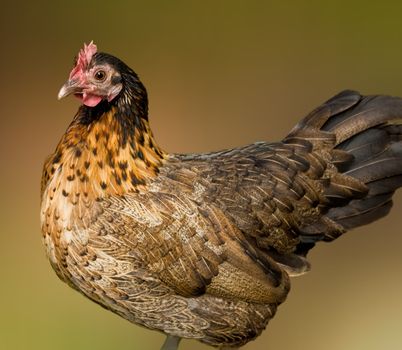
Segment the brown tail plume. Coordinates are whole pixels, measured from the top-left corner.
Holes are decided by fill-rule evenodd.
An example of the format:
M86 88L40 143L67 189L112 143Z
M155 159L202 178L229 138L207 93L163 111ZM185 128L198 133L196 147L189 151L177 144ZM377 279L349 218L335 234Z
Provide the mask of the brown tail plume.
M370 223L386 215L392 206L392 197L396 189L402 186L402 124L402 98L386 96L362 96L358 93L353 91L343 91L312 112L298 124L284 141L293 142L298 139L306 139L314 145L315 149L330 148L333 155L333 163L341 174L332 178L332 183L325 194L329 199L329 205L327 213L320 221L302 229L302 239L306 246L320 240L332 240L347 230ZM366 189L359 188L356 182L364 185Z

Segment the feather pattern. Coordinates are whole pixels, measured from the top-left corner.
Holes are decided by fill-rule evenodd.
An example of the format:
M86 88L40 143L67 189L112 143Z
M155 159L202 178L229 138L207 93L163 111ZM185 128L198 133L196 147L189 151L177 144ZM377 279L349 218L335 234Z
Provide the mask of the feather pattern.
M390 210L393 191L402 186L402 125L390 123L402 117L402 99L384 96L361 97L357 92L345 91L334 97L315 110L299 123L281 143L259 142L238 148L205 154L167 154L157 146L148 124L146 91L132 71L121 62L104 54L96 53L93 59L108 63L128 76L122 95L110 103L105 101L95 108L82 107L53 154L45 164L42 182L42 199L41 216L43 236L50 261L60 278L91 299L134 323L181 337L195 338L212 345L240 346L259 335L276 312L277 306L285 300L290 287L290 276L306 273L310 266L305 255L317 242L333 240L351 228L365 224L384 216Z

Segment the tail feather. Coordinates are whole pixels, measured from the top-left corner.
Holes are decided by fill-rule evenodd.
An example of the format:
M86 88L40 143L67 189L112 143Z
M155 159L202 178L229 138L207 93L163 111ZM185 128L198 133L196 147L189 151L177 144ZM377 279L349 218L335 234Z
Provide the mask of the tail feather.
M370 157L379 153L384 150L389 141L389 139L386 130L376 128L374 129L368 129L365 133L359 134L352 138L337 146L338 149L346 150L349 154L353 155L353 160L356 164L362 161L366 160Z
M390 192L392 192L392 193L400 187L401 187L402 181L402 175L396 175L398 176L394 176L385 178L375 181L370 182L369 187L370 187L369 191L369 195L373 196Z
M373 181L402 174L402 142L388 144L383 151L373 157L361 162L357 162L348 170L343 173L345 174L354 177L367 184Z
M392 200L391 200L393 193L387 193L379 195L371 196L358 200L353 200L346 206L334 209L328 212L327 217L339 224L346 230L363 225L368 224L386 215L389 211L392 205Z
M331 175L331 180L324 193L328 200L327 213L318 221L303 228L301 234L302 239L301 252L304 246L310 248L312 243L321 240L328 241L334 239L349 229L370 223L388 214L391 207L393 193L402 186L402 125L397 123L402 121L402 98L386 96L369 96L363 97L355 91L343 91L312 112L294 128L284 141L292 143L296 139L306 139L313 144L314 149L318 152L322 149L329 149L338 172Z
M327 216L335 222L342 225L345 229L349 229L370 223L388 214L392 204L392 197L395 190L402 186L402 141L398 141L402 135L399 135L395 138L388 133L386 127L381 130L375 129L370 129L358 135L357 138L364 139L366 134L369 141L364 143L364 147L355 148L350 150L347 146L343 149L356 157L344 174L364 182L368 188L368 192L365 198L350 201L347 206L330 209ZM350 141L350 145L355 144Z
M390 121L400 119L402 116L402 99L397 97L385 96L367 96L362 98L358 104L356 104L354 108L350 109L334 118L329 118L320 130L336 133L337 145L350 138L373 127L386 123Z

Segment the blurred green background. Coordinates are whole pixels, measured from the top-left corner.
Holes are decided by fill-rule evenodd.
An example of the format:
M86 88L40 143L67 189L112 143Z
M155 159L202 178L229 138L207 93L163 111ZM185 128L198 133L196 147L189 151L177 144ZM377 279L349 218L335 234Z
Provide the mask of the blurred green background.
M171 152L200 152L236 146L259 140L279 140L307 112L341 89L352 88L365 93L382 93L402 96L402 2L337 1L282 2L262 1L70 1L62 3L38 1L32 2L11 1L3 4L0 15L1 43L0 146L1 158L0 313L0 349L85 349L157 350L163 341L163 335L130 324L86 299L59 281L46 260L40 237L39 218L39 185L43 159L52 151L77 109L78 102L72 98L61 102L56 99L58 90L67 77L74 57L84 41L95 40L100 50L116 54L139 73L149 92L151 123L161 146ZM393 349L402 348L402 195L398 193L393 211L385 220L352 232L330 245L322 244L309 255L313 268L310 274L294 280L292 291L263 335L244 348L249 350L266 349L352 350ZM208 349L203 344L185 340L180 349Z

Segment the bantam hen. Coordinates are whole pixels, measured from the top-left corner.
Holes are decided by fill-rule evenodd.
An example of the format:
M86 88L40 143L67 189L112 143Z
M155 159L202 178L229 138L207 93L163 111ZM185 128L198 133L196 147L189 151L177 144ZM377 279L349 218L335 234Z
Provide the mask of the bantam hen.
M83 102L56 149L44 165L41 192L41 221L44 243L52 266L61 279L95 302L136 324L164 332L168 337L162 349L176 349L181 338L193 338L220 348L236 348L259 336L289 292L291 277L309 271L306 255L317 242L333 240L352 228L367 224L386 215L391 209L393 192L402 185L402 124L402 98L386 96L363 96L353 91L341 92L305 117L282 141L274 143L260 142L238 148L205 154L168 154L155 141L148 123L148 102L145 88L134 71L115 56L99 52L92 42L80 51L68 80L58 94L59 99L73 94Z

